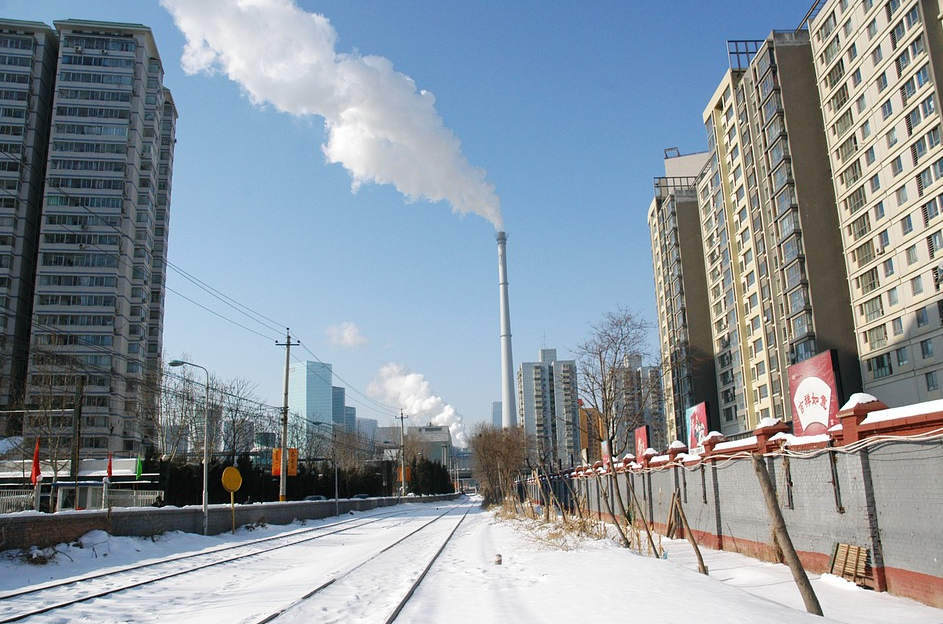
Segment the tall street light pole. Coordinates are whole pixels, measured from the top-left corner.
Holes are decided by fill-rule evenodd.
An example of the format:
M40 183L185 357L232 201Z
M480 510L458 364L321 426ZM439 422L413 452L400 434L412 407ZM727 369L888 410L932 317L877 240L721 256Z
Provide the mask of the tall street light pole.
M203 483L202 502L203 524L203 534L208 536L208 431L209 411L210 407L209 400L209 372L205 367L187 361L179 360L171 360L168 365L172 367L189 366L203 370L206 376L205 383L205 394L203 438Z

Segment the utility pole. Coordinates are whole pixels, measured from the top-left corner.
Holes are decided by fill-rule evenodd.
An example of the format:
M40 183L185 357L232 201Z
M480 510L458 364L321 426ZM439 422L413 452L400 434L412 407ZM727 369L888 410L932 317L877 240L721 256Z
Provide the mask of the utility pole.
M284 393L282 413L282 431L280 465L279 501L287 501L288 444L288 404L289 382L290 350L290 346L300 344L300 342L291 343L290 329L286 328L286 343L280 343L276 342L276 346L282 346L286 347L285 373L284 382Z
M405 497L405 439L404 420L409 416L405 416L401 409L400 415L398 418L401 422L401 452L400 456L401 470L401 497Z
M72 435L72 443L70 467L71 478L73 483L73 508L78 508L79 502L78 498L79 494L78 486L80 443L81 429L82 407L84 400L84 389L85 377L82 375L77 375L75 379L76 383L74 408L73 412Z

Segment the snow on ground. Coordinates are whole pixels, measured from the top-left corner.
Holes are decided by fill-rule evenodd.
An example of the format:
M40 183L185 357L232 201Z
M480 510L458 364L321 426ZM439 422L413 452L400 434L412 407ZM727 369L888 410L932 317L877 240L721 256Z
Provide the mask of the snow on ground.
M701 549L711 576L699 575L692 547L685 541L662 539L667 559L648 558L619 547L612 539L567 538L563 542L552 528L533 521L506 520L476 507L397 620L410 623L567 622L633 617L646 621L675 621L694 618L703 623L724 622L778 624L805 622L875 624L896 621L911 624L943 623L943 611L901 598L865 590L836 577L810 575L826 618L807 614L787 568L727 552ZM83 536L82 546L60 545L54 560L43 565L25 563L17 552L0 553L0 598L5 591L154 558L163 557L296 530L300 523L286 526L271 526L208 537L179 533L166 534L155 539L115 537L96 531ZM197 595L226 584L232 572L204 575L191 587ZM161 591L136 596L142 612L161 612ZM396 561L385 559L380 574L392 579L401 573ZM102 610L96 622L116 621L108 615L108 598L97 601ZM349 549L358 551L355 535L346 538ZM310 623L311 618L298 615L285 620ZM406 504L402 507L420 509L423 504ZM377 614L377 621L384 621L387 614Z

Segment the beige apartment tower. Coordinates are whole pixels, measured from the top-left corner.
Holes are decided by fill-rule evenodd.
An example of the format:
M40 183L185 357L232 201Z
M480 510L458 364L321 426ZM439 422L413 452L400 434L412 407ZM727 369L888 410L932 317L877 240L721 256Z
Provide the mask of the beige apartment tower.
M943 33L940 26L941 7L938 0L831 0L818 4L808 23L835 192L851 302L864 390L891 406L941 398L943 375L943 300L940 293L943 250L943 159L940 122L940 82L943 70Z

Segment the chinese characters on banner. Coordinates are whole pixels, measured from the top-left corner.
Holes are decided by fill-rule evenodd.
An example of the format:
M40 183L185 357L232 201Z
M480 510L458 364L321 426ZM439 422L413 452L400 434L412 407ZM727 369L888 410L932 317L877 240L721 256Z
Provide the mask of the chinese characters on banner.
M294 448L288 448L288 461L287 476L297 476L298 462L298 449ZM273 448L272 476L281 476L281 448Z
M793 433L798 436L808 436L825 434L830 427L838 424L837 414L839 409L838 382L833 351L827 351L788 368L790 394L793 410Z

